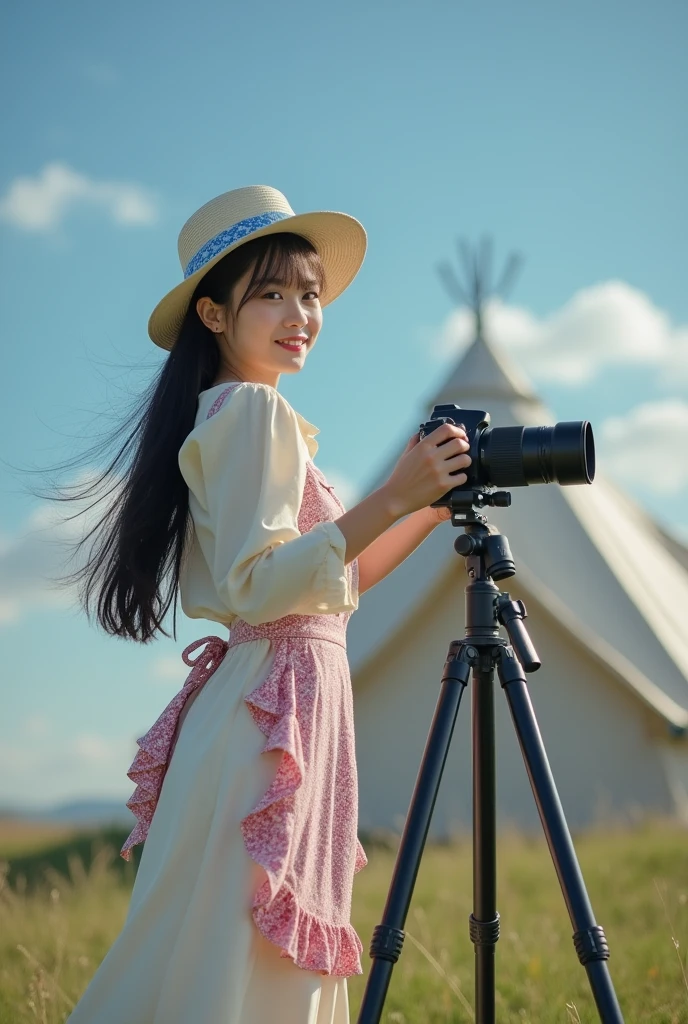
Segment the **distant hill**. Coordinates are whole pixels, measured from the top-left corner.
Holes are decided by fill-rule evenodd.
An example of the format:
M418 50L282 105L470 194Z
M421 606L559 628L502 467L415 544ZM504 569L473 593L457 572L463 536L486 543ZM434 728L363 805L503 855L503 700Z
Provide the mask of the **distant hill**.
M135 816L126 806L124 797L122 800L104 799L80 800L43 807L23 807L19 805L0 804L0 818L10 818L28 821L54 822L83 825L114 825L133 826L136 820Z

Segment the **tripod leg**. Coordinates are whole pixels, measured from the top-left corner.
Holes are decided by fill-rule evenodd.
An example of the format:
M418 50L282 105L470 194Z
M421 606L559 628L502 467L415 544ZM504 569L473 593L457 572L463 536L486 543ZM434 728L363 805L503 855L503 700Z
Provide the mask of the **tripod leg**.
M381 924L374 929L369 954L374 960L368 977L357 1024L379 1024L393 968L401 952L404 936L403 930L419 867L462 695L470 674L470 665L464 644L454 640L450 646L443 673L441 687L403 831Z
M605 1024L623 1024L623 1017L616 996L606 962L609 957L609 950L603 930L596 923L583 878L527 689L525 673L511 647L504 647L499 650L497 666L501 684L505 692L542 824L574 931L573 940L580 962L585 968L601 1021Z
M473 911L470 917L469 932L475 953L475 992L477 1024L495 1024L495 961L496 945L499 935L499 915L496 909L496 809L494 687L494 668L491 647L487 653L480 654L473 668L472 713L473 787Z

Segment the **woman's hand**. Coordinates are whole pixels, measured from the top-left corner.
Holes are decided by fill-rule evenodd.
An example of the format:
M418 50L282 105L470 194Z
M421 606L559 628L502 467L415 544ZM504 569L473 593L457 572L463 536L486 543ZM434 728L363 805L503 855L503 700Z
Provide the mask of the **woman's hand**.
M411 436L390 477L384 486L399 515L403 516L411 512L417 512L425 517L434 525L449 519L452 514L449 508L432 508L432 502L437 500L449 490L466 482L466 474L460 471L467 468L471 462L467 437L463 428L447 422L421 440L417 432Z
M436 507L429 505L418 511L417 514L426 516L433 526L443 522L448 521L451 517L451 510L448 506ZM419 441L419 435L417 433L411 436L407 445L402 454L409 452Z
M451 509L447 507L433 507L429 505L424 508L417 511L416 515L426 517L433 526L450 519L451 517ZM415 432L410 438L403 453L404 455L412 449L419 441L419 435Z

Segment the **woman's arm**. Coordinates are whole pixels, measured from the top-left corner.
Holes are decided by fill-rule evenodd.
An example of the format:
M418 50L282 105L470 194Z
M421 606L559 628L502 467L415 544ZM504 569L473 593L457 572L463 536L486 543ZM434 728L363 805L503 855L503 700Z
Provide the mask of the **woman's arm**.
M344 569L346 539L334 521L323 521L302 534L297 523L305 485L309 453L293 408L273 387L257 383L243 382L233 389L217 412L194 428L180 449L179 466L191 492L189 498L198 540L189 553L198 560L198 573L189 572L184 596L188 607L200 608L210 582L226 610L253 625L271 622L289 615L321 615L355 611L359 601ZM360 551L399 516L386 519L380 511L377 532L360 531ZM206 581L193 592L194 580Z
M358 594L362 594L381 581L408 557L429 535L438 524L448 518L450 514L448 509L428 506L411 514L396 523L379 536L358 556L359 578Z

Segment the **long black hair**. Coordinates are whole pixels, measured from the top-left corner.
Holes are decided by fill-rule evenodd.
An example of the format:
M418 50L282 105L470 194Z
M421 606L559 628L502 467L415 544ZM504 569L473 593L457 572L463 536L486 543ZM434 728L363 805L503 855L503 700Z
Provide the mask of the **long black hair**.
M196 286L177 338L165 362L131 412L118 427L86 455L107 453L108 463L93 480L61 489L59 500L87 502L80 515L100 505L97 521L74 547L82 564L63 580L79 585L82 606L108 634L146 643L158 634L171 635L162 625L169 610L173 607L172 635L176 635L176 604L182 558L190 527L188 489L178 466L178 451L195 423L199 393L213 385L221 364L216 335L202 323L195 306L199 297L208 296L217 304L228 305L233 316L270 281L303 288L314 278L324 289L324 269L316 249L303 237L288 232L266 235L243 244L212 266ZM232 310L233 288L253 264L252 274L236 309Z

